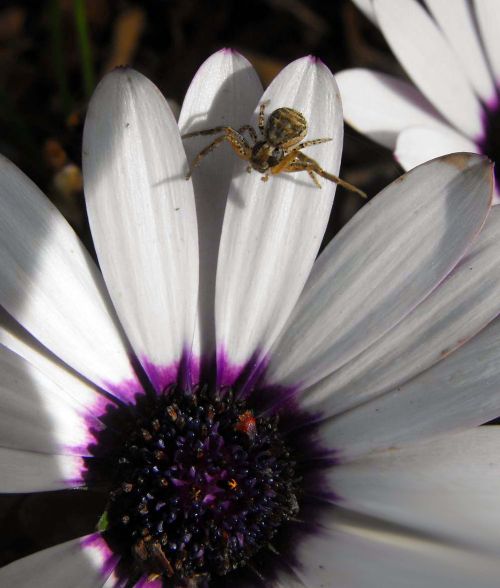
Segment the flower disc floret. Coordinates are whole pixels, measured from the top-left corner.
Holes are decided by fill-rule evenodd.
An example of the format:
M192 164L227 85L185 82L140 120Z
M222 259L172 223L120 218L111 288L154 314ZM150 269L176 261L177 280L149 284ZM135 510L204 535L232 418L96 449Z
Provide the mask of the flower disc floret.
M279 433L279 416L255 416L245 401L237 398L231 389L211 391L206 386L191 392L174 385L161 395L141 398L125 417L121 444L115 454L110 495L105 515L107 540L114 551L129 559L140 574L158 575L178 582L224 575L248 563L263 547L268 548L281 523L295 517L298 511L299 480L296 475L294 460Z

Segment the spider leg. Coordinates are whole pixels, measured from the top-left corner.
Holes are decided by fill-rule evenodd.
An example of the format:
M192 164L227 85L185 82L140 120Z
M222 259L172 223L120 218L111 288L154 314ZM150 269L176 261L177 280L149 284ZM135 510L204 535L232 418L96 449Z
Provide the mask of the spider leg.
M231 127L220 126L216 127L192 132L182 135L181 139L196 137L194 136L209 135L220 133Z
M223 142L223 141L227 139L225 135L221 135L208 145L208 146L201 150L193 160L191 164L191 168L186 175L186 180L189 180L192 174L193 169L199 165L204 157L207 155Z
M230 127L219 127L223 130L223 134L218 137L198 153L192 162L190 171L186 175L186 180L188 180L191 176L193 169L199 165L203 158L220 145L223 141L227 140L232 148L241 159L249 160L251 156L252 150L242 135L232 128ZM206 132L203 134L212 134ZM197 134L201 134L204 132L200 132ZM208 130L213 132L213 129Z
M300 154L294 150L286 155L282 160L270 169L270 174L276 175L284 171L299 171L294 169L289 169L290 166L295 166L295 162ZM303 165L301 169L307 169Z
M289 158L292 154L296 157L289 161L284 167L282 166L280 171L291 172L303 171L312 172L345 188L350 191L357 193L364 198L367 197L366 193L362 191L353 185L330 173L325 171L321 167L316 161L302 153L298 152L291 152L283 161ZM318 182L313 179L318 186Z
M307 170L307 172L310 177L316 186L321 189L322 187L315 173L311 170Z
M249 134L254 142L255 143L258 139L257 134L254 128L250 125L244 125L238 129L238 133L242 135L245 131Z
M317 139L309 140L301 143L295 147L294 147L293 151L299 151L304 148L307 147L331 141L333 139L331 138L319 138Z
M265 136L265 117L264 112L267 105L267 103L262 103L260 106L258 120L258 127L263 136L264 134Z

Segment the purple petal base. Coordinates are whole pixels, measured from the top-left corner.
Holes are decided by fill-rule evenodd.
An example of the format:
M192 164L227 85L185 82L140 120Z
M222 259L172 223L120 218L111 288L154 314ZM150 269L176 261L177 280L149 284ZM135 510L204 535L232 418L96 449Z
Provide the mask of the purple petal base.
M500 95L497 93L484 103L481 116L482 128L482 134L474 139L477 146L478 152L489 157L493 162L500 162ZM500 203L500 168L495 165L494 174L495 185L494 196L494 204Z
M114 431L119 430L123 409L129 413L139 396L162 393L174 384L196 393L196 385L200 384L212 387L231 387L237 395L244 396L248 407L256 415L279 415L279 429L296 463L295 471L302 480L301 493L298 497L300 508L298 519L284 524L273 539L273 547L280 555L268 550L259 552L255 566L265 578L265 585L270 585L278 572L291 566L300 570L300 564L295 555L299 542L312 534L321 533L321 521L327 512L334 508L339 499L328 485L326 472L337 464L336 452L320 444L317 425L321 418L320 414L307 413L300 409L296 399L299 389L264 385L265 370L268 364L267 358L257 351L245 365L233 365L227 355L221 348L215 358L197 359L187 353L178 361L169 366L158 366L143 358L141 362L150 381L140 392L127 381L116 387L122 398L128 398L128 407L106 406L104 412L96 416L109 427L104 431L94 431L100 441L88 449L101 465L98 470L88 470L86 480L89 488L106 482L106 473L112 465L111 457L118 444ZM211 578L210 587L227 588L237 586L252 586L263 584L255 571L249 566L221 577ZM120 580L130 578L131 571L129 565L122 559L115 572ZM143 577L144 586L152 585Z
M240 394L245 395L254 388L267 367L269 362L267 357L257 350L247 362L242 365L233 364L229 359L229 355L222 346L217 352L216 367L216 383L217 387L230 387L237 388Z
M92 552L92 557L98 561L101 568L101 572L103 579L107 579L111 574L117 565L119 558L111 551L106 542L102 537L100 533L95 533L82 539L80 543L83 549Z
M323 419L321 414L309 413L299 408L296 398L300 390L299 386L293 387L271 386L265 384L265 373L269 359L257 351L245 365L235 365L231 363L226 352L221 348L217 355L217 382L224 385L230 385L239 394L245 396L249 406L253 407L255 414L280 415L280 428L292 453L297 460L297 474L303 478L302 488L304 493L300 501L300 510L297 521L291 521L279 531L272 545L280 555L267 551L258 557L258 571L265 579L265 585L271 585L279 571L287 571L292 568L301 570L301 562L296 558L297 546L310 535L323 533L321 522L327 512L333 510L341 500L330 487L325 475L326 471L335 466L338 462L335 450L325 447L320 440L318 432L318 423ZM234 586L251 587L263 584L254 570L248 569L234 572L210 582L211 588L229 588Z
M125 380L117 384L109 382L105 382L105 387L118 401L130 404L132 404L137 396L144 392L142 387L138 379L131 379L129 380Z

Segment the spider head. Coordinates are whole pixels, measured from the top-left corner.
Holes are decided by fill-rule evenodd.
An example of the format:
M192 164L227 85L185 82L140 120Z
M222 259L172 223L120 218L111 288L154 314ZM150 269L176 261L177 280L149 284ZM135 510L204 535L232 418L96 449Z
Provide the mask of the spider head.
M259 141L253 146L252 153L250 160L251 166L257 171L261 173L265 173L269 169L270 165L269 161L270 154L273 150L273 146L271 146L268 142L264 141Z
M275 147L274 147L270 155L269 155L267 163L268 163L269 167L273 167L277 165L284 158L285 154L285 152L283 148L279 146Z

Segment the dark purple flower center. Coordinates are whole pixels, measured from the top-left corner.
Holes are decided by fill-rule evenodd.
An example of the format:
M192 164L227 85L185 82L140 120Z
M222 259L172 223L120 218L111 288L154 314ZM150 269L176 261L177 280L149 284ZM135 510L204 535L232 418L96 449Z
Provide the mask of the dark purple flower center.
M488 156L492 161L500 162L500 97L497 97L484 106L483 113L483 134L477 143L480 153ZM500 167L495 165L495 175L496 185L500 186Z
M262 550L276 551L273 541L281 525L297 519L303 494L302 481L293 452L280 431L279 415L264 416L254 411L245 399L237 398L232 389L212 390L206 386L187 392L175 385L160 395L146 395L138 399L135 406L118 409L106 434L114 437L112 444L103 438L94 452L99 459L89 466L90 477L104 479L110 488L108 503L100 524L108 544L133 569L132 576L161 576L168 586L205 586L213 577L224 576L237 568L253 566L253 557Z

